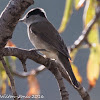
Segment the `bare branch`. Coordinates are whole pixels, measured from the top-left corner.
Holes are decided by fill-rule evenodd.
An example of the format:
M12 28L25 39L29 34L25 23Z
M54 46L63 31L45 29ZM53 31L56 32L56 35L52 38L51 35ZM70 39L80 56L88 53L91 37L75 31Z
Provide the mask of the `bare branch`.
M87 25L87 27L83 30L81 35L79 37L70 48L69 48L71 52L76 48L77 48L84 42L88 35L92 27L96 22L99 18L100 16L100 7L98 5L96 9L96 14L93 18Z
M58 66L53 66L51 62L50 68L49 66L48 68L54 75L58 83L61 95L62 99L60 100L69 100L69 95L65 88L65 87L61 73L58 68ZM59 64L59 66L60 66L60 65Z
M78 92L83 100L91 100L89 95L85 88L79 83L79 88L77 88L72 85ZM66 73L62 74L65 79L68 80L68 77ZM65 71L61 69L60 69L60 71ZM70 85L71 83L69 79Z
M1 13L0 18L0 48L4 47L6 44L6 43L8 40L9 39L12 37L13 31L15 27L18 22L19 18L23 15L24 11L32 4L34 3L33 0L10 0L8 4L5 8L3 12Z
M23 78L25 78L31 75L35 76L39 74L39 73L44 71L46 68L44 65L42 65L37 68L27 72L22 72L16 71L12 71L12 73L16 76Z
M61 95L62 99L63 100L68 100L68 97L69 95L66 90L64 86L63 79L61 75L61 74L58 69L53 66L54 67L49 69L54 75L57 80L57 81L59 85ZM24 78L25 78L31 75L35 75L35 76L39 74L41 72L46 69L46 67L42 65L37 68L37 69L29 71L30 72L24 72L12 71L13 74L19 77ZM51 66L51 65L50 64L50 66Z
M17 96L18 98L17 93L15 87L15 85L13 77L7 65L4 60L4 58L2 58L0 59L2 64L3 64L5 70L10 80L11 85L11 89L14 97L14 100L18 100Z
M23 68L25 72L27 72L26 63L26 59L22 60L21 58L20 60L22 63Z
M96 15L89 23L86 28L82 31L82 33L79 37L70 48L69 48L71 52L76 48L78 48L84 41L88 35L92 27L97 20Z
M91 100L89 95L85 88L80 84L79 83L80 88L78 89L77 90L82 98L84 100Z
M26 59L30 59L35 61L36 62L45 66L49 69L51 66L51 69L53 65L54 69L57 68L59 68L56 70L60 69L59 70L62 74L65 79L68 80L69 83L78 91L81 96L83 100L84 100L86 99L83 98L88 98L88 99L85 100L89 100L90 100L89 97L90 99L88 92L86 91L84 87L83 88L80 83L79 86L80 84L79 88L78 89L74 87L73 83L72 85L67 74L64 69L59 66L58 64L51 60L43 57L44 56L39 55L35 50L28 50L16 48L12 48L8 47L10 48L5 48L1 51L4 51L2 52L3 56L15 56L19 58ZM68 97L68 94L66 94L66 97ZM36 73L34 72L34 70L32 74ZM28 73L26 76L29 75ZM56 74L54 73L53 73L54 75ZM24 75L25 77L25 74Z

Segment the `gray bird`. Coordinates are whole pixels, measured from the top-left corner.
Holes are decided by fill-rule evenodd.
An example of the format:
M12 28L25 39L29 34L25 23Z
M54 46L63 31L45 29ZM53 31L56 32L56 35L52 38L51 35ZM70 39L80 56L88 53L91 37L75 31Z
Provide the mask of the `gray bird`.
M48 20L45 12L42 8L33 8L35 9L31 9L22 19L19 20L23 22L27 25L27 27L28 35L29 39L35 48L40 49L45 49L45 51L39 51L43 54L48 58L54 59L57 60L58 63L65 69L67 74L68 74L70 80L74 86L78 88L79 86L77 81L72 70L70 62L71 59L69 55L68 50L65 44L64 43L64 42L60 36L58 32L54 27Z

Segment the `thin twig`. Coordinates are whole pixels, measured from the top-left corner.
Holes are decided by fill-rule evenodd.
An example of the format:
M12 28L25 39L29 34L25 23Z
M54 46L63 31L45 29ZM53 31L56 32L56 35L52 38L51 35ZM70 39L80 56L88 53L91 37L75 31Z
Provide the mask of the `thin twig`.
M14 100L18 100L17 96L18 98L17 93L15 87L15 85L13 77L4 59L5 58L2 58L0 59L3 65L7 75L8 75L9 79L10 79L11 87L12 92L14 97Z
M76 48L78 48L84 41L87 37L92 27L96 22L99 18L100 14L100 11L99 13L98 11L99 14L98 14L95 16L93 18L87 25L87 27L83 30L81 35L79 37L74 43L71 47L70 45L70 48L69 48L71 52Z
M26 59L24 60L19 59L21 60L24 71L27 72L26 61Z
M44 71L46 68L44 65L42 65L37 68L27 72L23 72L15 71L13 69L12 73L16 76L23 78L25 78L31 75L35 75L35 76L39 74L39 73Z

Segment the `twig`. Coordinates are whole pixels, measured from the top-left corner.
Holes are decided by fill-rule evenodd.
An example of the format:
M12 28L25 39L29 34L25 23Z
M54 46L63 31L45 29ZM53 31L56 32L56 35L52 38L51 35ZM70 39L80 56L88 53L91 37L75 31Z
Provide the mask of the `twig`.
M92 27L96 22L98 20L100 16L100 9L99 5L96 9L96 14L93 18L87 25L87 27L83 30L81 35L79 37L74 43L71 47L70 45L70 48L69 48L71 52L76 48L78 48L84 41L87 37Z
M40 66L36 69L30 70L32 71L25 72L13 71L12 72L14 75L22 78L25 78L31 75L35 75L35 76L39 74L39 73L44 71L46 68L46 67L42 65Z
M26 63L26 59L22 60L24 59L20 59L21 62L23 67L24 71L27 72Z
M80 88L78 89L77 90L82 98L84 100L91 100L89 95L85 88L80 84L79 85Z
M10 79L11 87L12 92L14 97L14 100L18 100L17 92L16 92L14 80L12 75L6 63L5 64L4 58L2 58L0 59L3 65L7 75L8 75L9 79Z

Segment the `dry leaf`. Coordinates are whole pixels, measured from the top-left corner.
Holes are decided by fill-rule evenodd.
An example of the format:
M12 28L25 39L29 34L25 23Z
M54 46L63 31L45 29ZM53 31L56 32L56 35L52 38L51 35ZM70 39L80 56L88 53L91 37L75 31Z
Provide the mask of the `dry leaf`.
M32 75L30 75L30 77L29 75L27 79L28 81L28 85L29 89L27 93L27 96L38 95L40 94L40 87L38 81L36 77ZM37 97L37 99L38 99L38 98Z
M9 39L6 45L7 46L12 47L16 47L16 45L10 40Z

